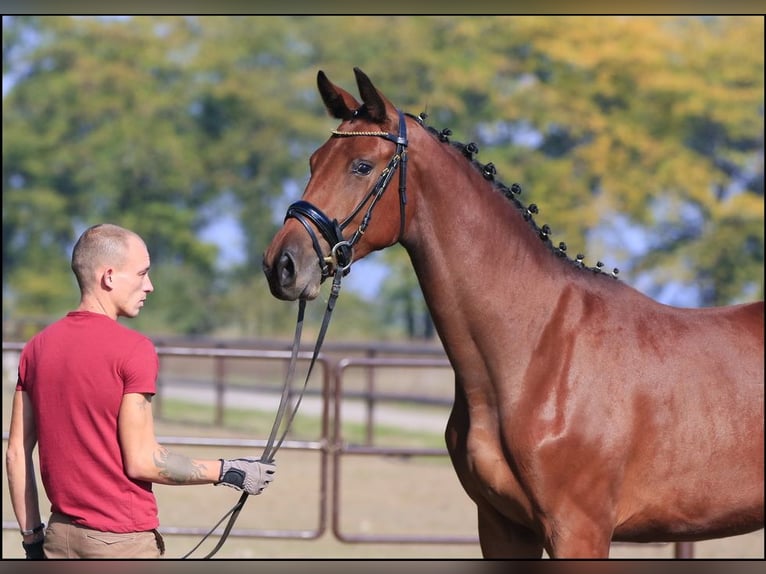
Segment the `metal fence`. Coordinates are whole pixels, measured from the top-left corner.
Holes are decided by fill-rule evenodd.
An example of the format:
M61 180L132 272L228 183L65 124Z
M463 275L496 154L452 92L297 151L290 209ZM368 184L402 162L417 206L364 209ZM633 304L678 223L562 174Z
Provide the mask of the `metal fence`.
M233 528L230 537L284 538L308 540L320 537L330 528L336 539L348 543L478 544L478 536L430 536L363 534L344 532L341 527L342 497L341 465L345 458L357 456L409 456L448 457L446 448L400 448L375 445L375 410L387 401L448 405L451 401L447 393L442 397L393 394L380 391L376 385L381 372L385 369L450 369L449 363L440 349L432 347L385 345L325 345L327 351L318 356L315 371L321 381L318 391L313 383L307 394L312 394L319 401L320 432L316 440L284 440L282 449L313 452L319 456L318 497L319 504L317 525L313 528L294 530L269 530ZM163 365L170 357L183 358L212 359L214 363L212 379L204 385L213 392L214 424L222 426L225 422L227 393L245 392L242 386L232 385L229 375L231 362L244 360L288 364L291 355L284 344L272 343L258 348L231 348L200 346L173 346L157 345L160 364L157 395L154 400L156 417L163 417L163 403L172 381ZM347 444L343 439L341 430L344 418L342 404L350 398L361 400L364 405L365 439L362 444ZM171 445L238 447L254 449L265 447L267 441L252 439L192 438L181 436L157 436L160 444ZM3 342L3 366L6 378L13 369L13 363L24 343ZM161 528L162 534L200 536L206 534L208 529L164 524ZM363 370L364 383L362 390L345 389L350 370ZM281 385L247 386L247 392L274 396L283 392ZM694 544L690 542L675 543L675 558L691 558L694 554ZM311 353L301 350L299 361L310 361ZM3 529L17 529L15 522L3 521ZM303 381L297 381L294 394L303 386ZM446 376L445 380L449 381L451 394L452 376ZM7 430L2 437L7 441Z

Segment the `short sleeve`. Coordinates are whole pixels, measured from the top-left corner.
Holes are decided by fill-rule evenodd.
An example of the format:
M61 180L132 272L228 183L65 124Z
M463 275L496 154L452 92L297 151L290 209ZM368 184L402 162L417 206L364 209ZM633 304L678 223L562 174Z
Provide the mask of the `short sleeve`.
M123 367L122 377L124 386L123 393L146 393L155 394L159 367L159 361L155 346L148 338L142 337L125 360Z

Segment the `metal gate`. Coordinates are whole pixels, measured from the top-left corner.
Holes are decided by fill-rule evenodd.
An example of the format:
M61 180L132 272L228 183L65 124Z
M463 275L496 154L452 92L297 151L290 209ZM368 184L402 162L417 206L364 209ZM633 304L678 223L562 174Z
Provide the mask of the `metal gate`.
M450 365L444 356L427 349L419 357L416 349L403 348L407 354L393 357L376 356L376 348L364 347L363 357L335 356L323 353L317 358L315 373L320 373L320 389L306 390L320 401L320 435L315 441L285 440L281 448L288 450L314 452L319 458L319 473L317 480L319 506L317 524L310 529L277 530L233 528L230 537L284 538L302 540L316 539L324 535L328 528L338 540L349 543L466 544L478 544L478 536L442 536L395 534L364 534L344 532L341 526L343 491L341 477L342 463L351 457L404 456L448 457L446 448L393 448L374 445L374 414L377 407L387 400L410 400L414 403L434 402L434 398L393 396L378 392L375 387L377 373L386 368L408 369L441 368L449 371ZM212 385L208 385L213 392L216 424L223 424L225 417L225 397L234 391L227 378L227 362L234 359L280 362L287 368L291 352L280 348L262 349L239 349L203 347L158 346L157 350L160 357L160 372L155 407L157 416L162 417L162 406L167 384L162 366L164 359L169 357L212 358L215 363ZM353 397L361 398L366 406L366 436L364 444L347 444L342 437L343 405L349 394L343 390L348 371L354 368L366 370L366 389ZM267 441L259 439L204 439L179 436L158 436L158 441L165 445L240 447L248 449L262 449ZM162 525L162 534L200 536L207 534L208 528L171 525ZM16 360L24 344L3 342L3 367L8 372L8 361ZM692 558L695 551L692 542L675 543L675 558ZM306 351L299 354L299 361L309 361L312 354ZM17 529L15 522L3 521L3 529ZM249 389L262 394L270 389ZM296 390L303 385L301 381L296 384ZM7 441L7 430L2 437ZM451 374L447 379L452 384Z

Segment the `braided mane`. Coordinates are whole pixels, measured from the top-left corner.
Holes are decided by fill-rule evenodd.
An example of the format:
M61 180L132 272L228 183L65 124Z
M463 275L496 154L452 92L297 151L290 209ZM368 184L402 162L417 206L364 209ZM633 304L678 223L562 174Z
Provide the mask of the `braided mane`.
M584 255L579 252L574 260L567 255L567 247L564 241L555 246L550 238L551 230L547 223L539 227L533 216L539 212L536 204L524 205L518 198L522 191L521 187L518 183L514 183L509 187L496 178L496 169L493 163L489 162L484 164L476 160L475 156L478 152L478 146L472 142L467 144L457 141L449 140L452 133L449 129L438 130L431 126L425 124L426 114L422 113L418 116L407 113L407 115L415 120L440 142L448 144L459 151L482 176L493 183L493 187L504 195L516 207L537 237L539 237L553 254L568 261L577 268L589 270L597 274L605 273L602 262L598 261L595 267L587 267L584 263ZM615 267L611 273L611 277L616 278L620 270Z

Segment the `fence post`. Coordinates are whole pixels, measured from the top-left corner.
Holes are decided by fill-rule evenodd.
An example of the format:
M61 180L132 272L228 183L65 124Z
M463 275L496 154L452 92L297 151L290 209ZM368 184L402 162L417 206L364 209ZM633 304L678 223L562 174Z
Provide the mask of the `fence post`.
M153 407L154 414L158 419L162 419L163 407L162 393L164 378L163 380L162 358L162 354L158 352L158 372L156 384L156 392L153 398Z
M690 559L694 558L694 542L675 542L675 552L674 557L677 559Z
M216 401L215 424L218 426L222 426L224 421L224 403L225 381L224 356L218 355L214 358L215 364L215 376Z
M374 439L374 418L375 400L374 396L375 392L375 378L373 366L368 366L365 370L366 374L367 390L365 399L367 416L366 421L366 446L372 446ZM375 349L368 349L365 355L369 358L374 358L376 354Z

